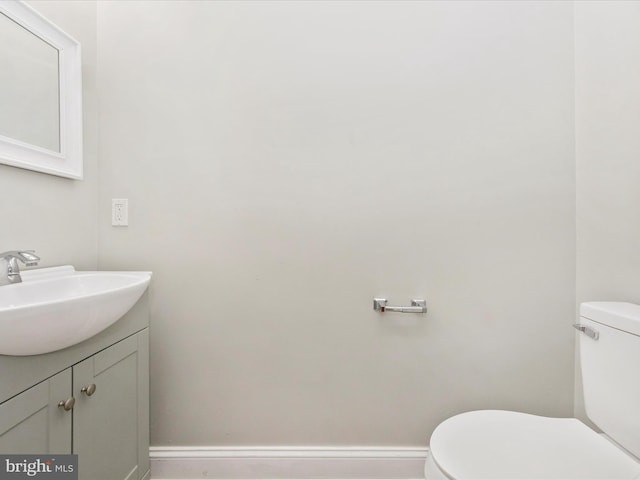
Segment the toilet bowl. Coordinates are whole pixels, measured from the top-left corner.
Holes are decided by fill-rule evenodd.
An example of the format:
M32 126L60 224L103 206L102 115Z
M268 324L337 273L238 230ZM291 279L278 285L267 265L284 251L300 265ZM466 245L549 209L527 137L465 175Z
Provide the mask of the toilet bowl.
M640 323L640 306L626 303L610 302L590 302L581 305L579 323L574 325L580 332L580 364L583 380L586 415L605 433L599 433L575 418L552 418L510 411L496 410L471 411L451 417L440 424L431 435L429 452L425 465L426 480L445 479L558 479L640 480Z
M430 479L599 479L605 480L622 479L632 480L640 478L640 463L610 440L574 418L550 418L509 411L486 410L468 412L449 418L438 426L431 437L429 454L425 467L425 478Z

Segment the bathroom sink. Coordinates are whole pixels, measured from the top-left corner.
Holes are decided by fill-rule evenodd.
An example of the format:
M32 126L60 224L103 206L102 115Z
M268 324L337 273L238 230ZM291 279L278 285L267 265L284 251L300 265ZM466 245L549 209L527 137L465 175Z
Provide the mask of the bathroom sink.
M64 266L22 271L22 283L0 286L0 354L21 356L47 353L75 345L101 332L121 318L140 298L149 285L152 272L76 271L73 266Z

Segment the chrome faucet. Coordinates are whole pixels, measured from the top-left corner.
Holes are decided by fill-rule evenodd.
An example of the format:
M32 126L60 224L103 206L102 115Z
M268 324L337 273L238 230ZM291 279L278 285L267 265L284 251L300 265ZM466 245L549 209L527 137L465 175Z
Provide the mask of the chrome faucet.
M40 258L36 255L35 255L33 250L25 250L23 251L9 251L0 253L0 259L4 260L7 264L6 271L0 274L0 285L5 285L18 283L22 282L18 264L18 259L28 267L37 265Z

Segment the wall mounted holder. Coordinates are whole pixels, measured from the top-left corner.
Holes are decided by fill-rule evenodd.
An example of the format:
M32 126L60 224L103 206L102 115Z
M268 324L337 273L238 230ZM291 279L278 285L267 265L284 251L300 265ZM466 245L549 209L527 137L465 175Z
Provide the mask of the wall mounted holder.
M373 298L373 308L374 310L382 313L387 312L410 313L427 313L426 301L422 299L411 299L411 306L387 306L387 299L381 298Z

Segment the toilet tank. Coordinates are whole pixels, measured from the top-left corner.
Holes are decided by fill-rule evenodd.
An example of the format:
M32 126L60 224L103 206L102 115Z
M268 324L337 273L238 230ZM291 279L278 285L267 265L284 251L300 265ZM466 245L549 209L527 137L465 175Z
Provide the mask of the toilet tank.
M585 408L588 417L608 436L635 456L640 458L640 305L616 302L590 302L581 304L579 325L587 329L579 334L580 361L582 377Z

